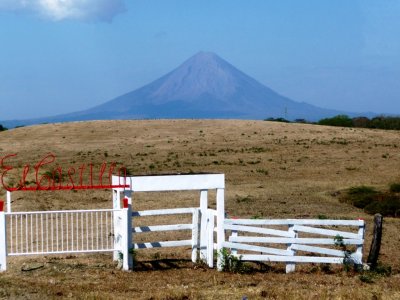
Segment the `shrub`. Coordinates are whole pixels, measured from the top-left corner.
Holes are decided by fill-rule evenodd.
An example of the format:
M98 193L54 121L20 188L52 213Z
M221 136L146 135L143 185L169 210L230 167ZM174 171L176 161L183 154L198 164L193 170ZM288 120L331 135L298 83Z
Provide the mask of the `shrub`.
M398 130L400 129L400 117L379 116L372 119L371 119L368 125L369 128L385 129Z
M322 119L317 123L320 125L336 126L343 127L353 127L353 122L351 118L350 118L346 115L338 115L331 118L328 118Z
M357 207L358 208L363 208L375 200L373 200L373 197L378 193L374 188L366 186L360 186L358 187L353 187L349 189L345 195L341 197L341 202L346 202L351 204Z
M7 128L0 124L0 132L2 131L9 130Z
M243 273L247 271L248 269L241 259L241 256L238 257L232 254L230 250L226 248L222 248L219 254L221 257L221 267L222 271L227 272L239 273Z
M368 128L370 120L366 117L356 117L352 119L353 126L359 128Z
M400 197L396 195L390 194L385 194L377 196L372 202L367 205L364 209L367 213L372 214L380 213L384 216L391 216L395 217L400 215Z
M400 183L392 183L390 186L390 192L395 193L399 193L400 191Z
M355 207L364 209L364 211L370 214L374 214L379 213L385 216L400 217L400 196L393 191L398 191L399 185L397 184L395 185L391 184L389 192L377 192L374 188L366 186L353 187L347 190L346 193L343 193L340 199L341 202L349 203L355 206Z

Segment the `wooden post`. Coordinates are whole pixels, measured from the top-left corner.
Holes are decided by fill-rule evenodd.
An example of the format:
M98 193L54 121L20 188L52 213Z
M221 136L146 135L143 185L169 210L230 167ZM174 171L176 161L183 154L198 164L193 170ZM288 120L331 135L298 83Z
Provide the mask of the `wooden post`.
M375 214L374 219L374 223L373 238L369 254L367 261L367 263L373 270L377 265L377 263L379 255L381 243L382 236L383 216L380 214Z

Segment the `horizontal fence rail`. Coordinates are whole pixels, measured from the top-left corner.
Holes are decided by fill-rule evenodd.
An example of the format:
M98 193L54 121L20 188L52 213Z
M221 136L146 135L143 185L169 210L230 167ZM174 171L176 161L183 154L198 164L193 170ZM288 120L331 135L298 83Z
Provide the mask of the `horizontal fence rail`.
M192 231L192 235L191 239L170 241L159 241L140 243L132 243L133 248L136 249L159 248L171 247L192 246L192 259L195 259L197 255L198 242L199 236L199 208L176 208L172 209L149 210L139 211L132 211L132 217L163 216L167 215L192 214L192 223L184 224L158 225L133 227L132 230L133 234L147 233L151 232L178 231L188 230Z
M365 224L363 220L319 220L307 219L299 220L295 219L277 220L228 219L224 219L224 228L225 232L230 232L227 239L223 244L223 247L231 249L232 253L243 260L252 261L261 261L282 262L286 263L286 272L294 272L296 263L333 263L340 264L345 263L362 264L362 254L364 239ZM281 230L286 226L287 230Z
M12 256L21 255L52 254L111 251L115 250L114 241L113 222L114 216L117 212L111 209L100 209L98 210L81 210L59 211L37 212L18 212L6 213L8 255Z

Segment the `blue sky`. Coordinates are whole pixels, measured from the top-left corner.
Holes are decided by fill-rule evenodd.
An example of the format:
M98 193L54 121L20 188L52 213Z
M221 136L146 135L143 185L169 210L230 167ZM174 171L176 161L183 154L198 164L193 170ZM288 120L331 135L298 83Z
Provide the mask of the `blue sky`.
M360 112L367 111L400 114L400 1L396 0L254 0L248 1L240 0L141 0L0 0L0 120L39 117L71 112L95 106L150 82L172 70L189 57L202 50L214 52L238 68L279 93L298 101L303 101L326 108Z

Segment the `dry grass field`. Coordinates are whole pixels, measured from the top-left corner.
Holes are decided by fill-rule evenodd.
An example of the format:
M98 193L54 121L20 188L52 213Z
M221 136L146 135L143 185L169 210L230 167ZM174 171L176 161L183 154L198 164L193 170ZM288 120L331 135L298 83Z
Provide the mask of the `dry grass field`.
M18 157L9 160L18 172L13 172L16 181L26 163L37 164L49 151L57 155L56 163L65 168L91 163L98 167L103 161L124 164L132 175L209 172L226 173L226 209L230 216L273 218L316 218L320 217L353 219L364 218L368 224L364 255L368 256L372 227L372 217L361 210L338 201L340 190L359 185L369 185L385 190L390 183L400 182L400 132L376 130L326 127L302 124L290 124L260 121L216 120L147 120L143 121L104 121L38 125L0 132L0 156L18 152ZM245 296L252 299L400 299L400 219L385 218L380 261L392 267L392 276L375 276L370 284L362 281L357 273L345 272L341 266L328 270L320 265L301 265L295 273L286 275L282 264L258 266L251 272L244 274L221 273L189 262L189 249L138 252L138 264L134 272L118 271L109 254L8 258L8 271L0 275L0 298L25 298L30 299L66 297L74 298L189 299L241 299ZM107 191L14 192L13 211L71 209L111 208L111 192ZM182 193L138 194L134 198L134 209L150 209L198 205L198 193ZM38 270L23 271L25 265L41 264ZM0 189L0 199L5 199L5 191ZM159 224L175 221L160 219ZM26 180L34 180L32 171ZM216 204L211 195L211 206Z

